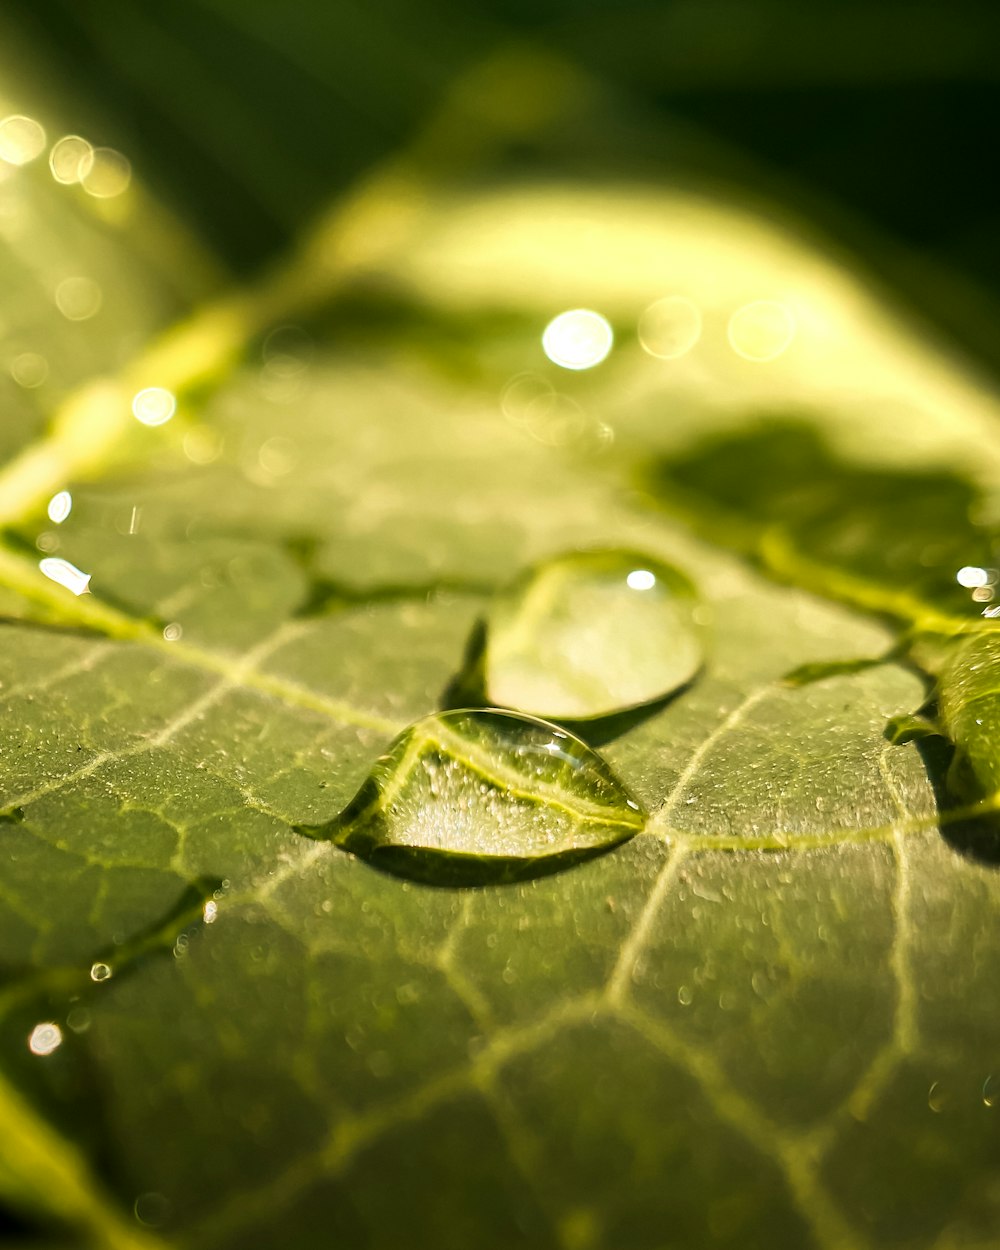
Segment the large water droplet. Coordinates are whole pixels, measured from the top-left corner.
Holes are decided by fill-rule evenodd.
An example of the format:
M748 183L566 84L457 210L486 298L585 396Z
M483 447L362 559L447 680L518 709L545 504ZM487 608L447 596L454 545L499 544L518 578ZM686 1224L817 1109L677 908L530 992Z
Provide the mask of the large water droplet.
M316 827L297 826L299 832L330 841L386 870L432 884L469 885L539 876L595 855L633 836L644 824L644 814L600 756L568 731L524 715L489 708L442 712L417 721L390 745L350 804L331 823Z
M498 600L489 615L483 681L489 702L560 720L583 720L604 716L652 702L690 681L703 661L703 631L698 621L699 600L693 584L678 570L642 553L620 550L568 553L532 569Z

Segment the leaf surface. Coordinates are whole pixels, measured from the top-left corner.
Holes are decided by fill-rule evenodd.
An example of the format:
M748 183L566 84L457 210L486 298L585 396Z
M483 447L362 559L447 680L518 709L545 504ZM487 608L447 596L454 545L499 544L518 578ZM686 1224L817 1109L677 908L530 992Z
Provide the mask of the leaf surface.
M79 408L0 476L2 632L0 651L0 969L0 1193L11 1208L83 1246L296 1248L324 1238L354 1247L818 1247L987 1247L997 1226L998 880L990 843L955 849L936 771L916 741L893 746L885 725L925 702L929 685L908 651L914 636L992 649L992 626L954 581L956 566L989 561L992 530L967 518L999 483L996 397L887 310L834 258L748 213L689 192L576 184L425 189L414 209L395 173L357 198L276 281L210 306L116 374L101 448L79 446ZM652 816L641 833L602 857L540 879L468 889L410 883L292 829L335 819L397 733L444 707L491 596L526 567L570 549L631 549L684 570L714 611L705 671L676 697L593 726L590 739ZM619 348L595 373L569 378L545 361L538 343L549 316L578 302L581 283L618 329ZM647 358L630 332L647 304L670 293L699 301L703 337L675 362ZM733 313L762 298L791 309L796 334L773 361L747 360L729 334ZM36 570L47 498L66 487L75 500L54 550L92 575L92 595L77 599ZM180 400L173 422L141 430L119 403L151 361ZM512 376L539 375L580 417L532 423L509 406ZM314 261L323 242L382 293L384 324L364 328L364 301ZM961 745L971 687L949 705L942 685L943 719ZM269 352L272 329L299 324L301 355ZM28 1045L38 1023L57 1025L62 1043L43 1056ZM995 748L984 731L976 756L997 776ZM389 221L396 227L356 254L347 247Z

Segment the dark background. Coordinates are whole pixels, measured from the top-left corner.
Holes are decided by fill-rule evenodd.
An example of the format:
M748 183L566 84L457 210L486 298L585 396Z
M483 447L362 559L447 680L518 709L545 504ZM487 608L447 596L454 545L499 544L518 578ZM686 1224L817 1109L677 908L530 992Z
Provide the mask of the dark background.
M1000 4L831 2L827 0L668 0L650 4L609 0L315 0L170 0L156 5L120 0L4 0L7 26L37 54L59 92L71 98L87 137L124 149L160 196L173 203L238 275L253 272L282 250L336 192L415 133L456 75L512 39L539 46L586 70L630 111L662 131L696 136L685 150L690 169L789 206L855 252L862 264L980 358L1000 370L1000 215L995 172L1000 101Z

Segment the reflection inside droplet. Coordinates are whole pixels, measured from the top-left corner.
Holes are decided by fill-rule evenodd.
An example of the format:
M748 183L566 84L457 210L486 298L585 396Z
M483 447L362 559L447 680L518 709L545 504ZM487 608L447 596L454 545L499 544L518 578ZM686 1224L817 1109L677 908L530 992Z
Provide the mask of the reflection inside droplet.
M613 344L613 331L607 320L598 313L587 309L574 309L560 314L549 323L543 334L542 343L544 352L553 363L570 370L584 370L595 366L603 361L609 353Z
M172 418L176 410L176 400L172 392L164 388L153 387L140 390L133 398L132 409L134 415L142 424L152 427L163 425Z
M89 173L94 161L94 149L88 141L77 135L67 135L58 140L53 146L49 158L49 165L53 178L58 182L65 185L72 185L78 183Z
M20 166L30 162L39 156L44 149L46 141L45 129L35 120L25 115L15 114L7 117L0 121L0 158L10 164Z
M757 362L766 362L776 359L790 346L795 333L795 319L789 307L775 301L759 300L746 305L736 311L730 319L728 327L728 340L734 351L746 360Z
M29 1036L28 1043L29 1048L32 1053L39 1056L46 1056L51 1054L62 1044L63 1036L60 1027L55 1022L44 1022L36 1025Z
M45 557L39 563L39 568L43 575L66 588L78 596L88 593L92 574L85 573L68 561L60 557Z
M91 966L90 975L92 980L99 983L107 980L111 978L113 974L111 966L106 963L100 962L96 962Z
M166 625L163 630L163 637L166 641L171 642L179 641L183 635L183 629L180 623L176 622L171 622Z
M62 490L54 495L50 500L47 507L47 515L54 524L60 524L65 521L70 514L72 507L72 496L68 490Z
M652 589L656 583L656 577L650 570L638 569L629 573L626 578L626 583L628 587L634 590L644 591Z
M668 296L653 303L643 312L638 325L638 337L641 345L647 353L660 359L677 359L689 352L697 343L702 333L702 315L697 305L691 300L683 296Z

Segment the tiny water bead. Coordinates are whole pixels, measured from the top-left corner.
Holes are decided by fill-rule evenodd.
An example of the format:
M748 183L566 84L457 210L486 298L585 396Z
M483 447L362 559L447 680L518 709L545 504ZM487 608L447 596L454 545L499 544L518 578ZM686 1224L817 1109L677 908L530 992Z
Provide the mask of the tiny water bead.
M333 843L396 875L441 885L472 885L537 877L603 852L637 834L646 820L642 810L598 753L568 731L526 715L493 709L467 709L434 714L417 722L397 737L377 763L351 803L333 820L322 826L297 826L298 831Z
M682 572L645 554L621 549L563 554L531 570L497 599L488 616L483 677L489 702L557 720L583 720L597 718L656 701L691 680L703 662L704 642L700 602L694 586Z

